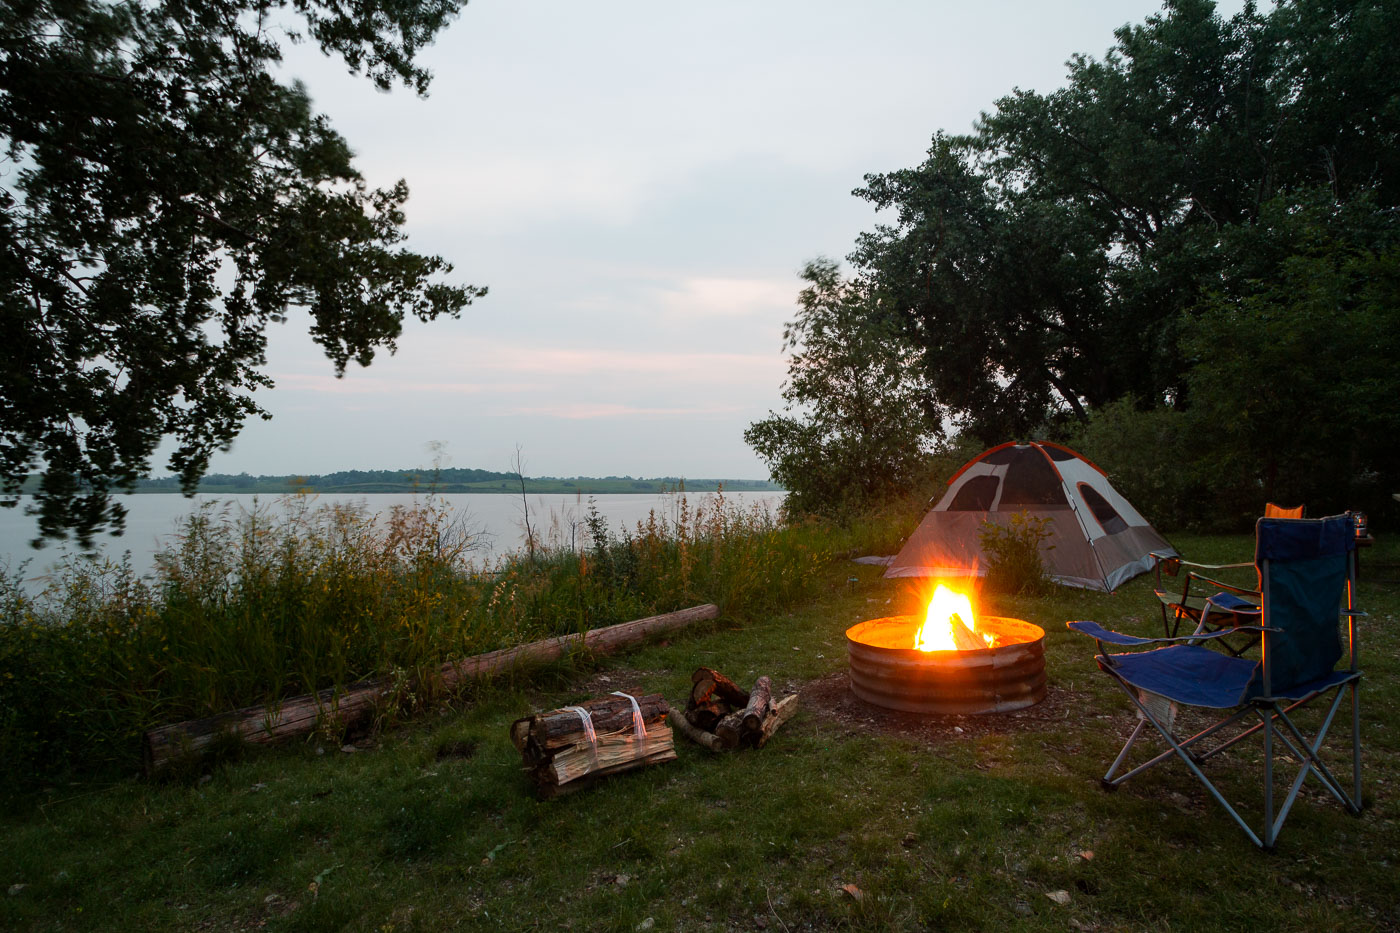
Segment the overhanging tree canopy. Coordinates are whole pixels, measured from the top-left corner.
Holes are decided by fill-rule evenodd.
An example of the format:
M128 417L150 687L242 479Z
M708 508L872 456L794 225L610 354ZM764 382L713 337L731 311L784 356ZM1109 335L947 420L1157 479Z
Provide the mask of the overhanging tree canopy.
M348 145L314 109L303 87L276 82L270 70L281 57L277 38L311 39L385 90L398 81L424 94L430 77L413 58L457 12L463 0L143 0L11 0L0 7L0 305L0 504L14 505L24 476L37 467L44 473L36 502L42 536L55 537L73 529L84 542L108 523L120 527L123 512L108 496L145 473L162 438L178 443L169 463L191 493L214 451L230 443L248 416L267 417L249 393L271 382L263 373L266 326L295 305L309 310L313 335L341 375L350 359L367 366L381 347L392 351L406 313L425 320L456 315L486 289L441 283L449 263L402 248L406 184L372 190L356 171Z

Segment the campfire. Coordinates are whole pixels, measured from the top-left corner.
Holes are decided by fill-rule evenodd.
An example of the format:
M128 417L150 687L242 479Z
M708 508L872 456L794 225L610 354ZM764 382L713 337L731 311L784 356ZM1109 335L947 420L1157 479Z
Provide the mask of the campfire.
M992 633L977 630L976 621L969 595L951 590L940 582L929 603L924 623L915 634L914 647L923 652L946 650L969 650L994 647L995 637Z
M939 714L975 714L1011 711L1033 705L1045 697L1044 630L1039 627L1017 619L977 615L971 594L940 583L934 590L924 616L902 616L864 621L847 630L852 692L865 701L900 711Z

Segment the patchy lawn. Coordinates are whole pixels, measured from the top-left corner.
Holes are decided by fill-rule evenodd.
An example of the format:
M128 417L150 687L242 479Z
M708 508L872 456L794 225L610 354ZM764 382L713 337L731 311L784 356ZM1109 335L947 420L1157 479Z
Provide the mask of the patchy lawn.
M1400 807L1399 548L1385 541L1365 556L1362 584L1363 725L1367 811L1352 819L1311 780L1272 855L1257 851L1180 764L1168 764L1108 794L1097 783L1134 721L1128 703L1092 663L1093 642L1065 631L1064 620L1084 617L1145 635L1161 629L1148 577L1109 595L1062 590L1045 599L1004 600L986 610L1044 626L1050 689L1046 703L1017 715L923 720L883 714L852 699L844 687L846 626L908 609L907 585L878 579L878 567L840 567L825 598L789 615L723 622L582 671L551 670L514 684L499 683L353 752L314 743L251 755L191 781L61 786L7 801L0 822L0 930L347 930L522 929L634 930L1213 929L1400 929ZM548 802L534 800L506 732L515 717L621 687L658 691L679 704L698 665L715 667L746 683L767 672L779 693L802 689L804 709L763 750L713 756L678 739L678 762L613 778L595 788ZM1254 746L1212 760L1208 769L1251 815L1258 812ZM1248 557L1249 538L1176 539L1187 556L1207 560Z

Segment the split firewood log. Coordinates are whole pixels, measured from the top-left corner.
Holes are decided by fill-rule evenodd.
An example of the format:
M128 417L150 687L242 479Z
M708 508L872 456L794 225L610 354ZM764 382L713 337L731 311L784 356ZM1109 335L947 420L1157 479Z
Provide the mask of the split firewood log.
M692 698L697 702L702 702L715 696L732 706L746 706L750 695L726 676L710 668L701 667L692 674Z
M756 733L761 727L763 721L767 715L772 703L772 691L771 680L767 675L758 677L743 710L742 730L748 734Z
M721 747L727 750L737 748L740 744L743 721L743 710L730 713L719 720L714 729L714 736Z
M692 724L685 714L678 714L673 708L668 715L668 721L675 730L691 741L712 752L717 752L725 750L714 733L699 728Z
M760 727L755 747L762 748L778 728L795 714L798 709L798 694L794 693L772 704Z
M713 732L719 721L736 707L743 707L748 702L748 693L722 674L709 668L701 667L692 674L692 688L686 704L685 717L692 725L707 732Z
M524 767L541 797L550 797L578 789L603 776L676 759L673 734L666 722L669 707L662 696L655 694L635 698L643 722L638 730L631 697L613 695L585 701L576 708L557 709L516 720L510 728L511 739L521 753Z
M771 678L762 675L758 678L752 691L745 692L726 677L708 668L699 668L692 677L693 690L687 700L687 709L683 717L671 716L672 723L683 735L711 751L729 750L743 746L758 748L796 711L796 694L775 703L773 699Z
M711 699L697 704L689 702L683 716L696 728L712 733L716 725L722 718L732 712L730 705L722 701Z

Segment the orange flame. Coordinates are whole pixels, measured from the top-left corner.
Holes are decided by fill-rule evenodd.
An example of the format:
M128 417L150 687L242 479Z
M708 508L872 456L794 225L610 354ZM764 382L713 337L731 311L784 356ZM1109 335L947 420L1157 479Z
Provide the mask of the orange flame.
M925 622L916 634L914 647L919 651L928 652L966 649L970 647L982 647L983 641L987 647L993 646L993 635L978 631L970 597L966 594L951 590L939 583L930 601Z

